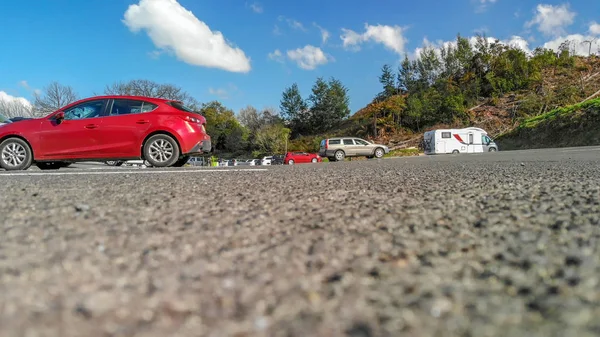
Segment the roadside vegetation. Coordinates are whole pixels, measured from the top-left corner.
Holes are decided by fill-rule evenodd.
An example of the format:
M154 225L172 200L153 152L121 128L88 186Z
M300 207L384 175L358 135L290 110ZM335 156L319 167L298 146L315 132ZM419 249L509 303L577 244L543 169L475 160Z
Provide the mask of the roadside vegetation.
M514 129L506 133L499 136L497 140L501 149L509 150L556 147L562 147L596 145L600 145L600 98L595 98L578 104L556 109L532 118L526 119Z
M283 89L279 106L258 109L249 105L236 113L217 100L201 103L179 86L140 79L108 85L99 94L120 94L150 96L179 100L207 118L208 130L215 144L215 155L224 158L256 157L289 151L318 151L320 140L335 136L356 136L387 145L397 154L413 153L420 144L423 132L434 128L475 126L485 128L493 138L501 135L501 149L520 148L530 141L540 141L539 146L557 146L546 130L576 127L568 119L575 115L581 122L595 120L597 102L594 98L600 96L600 59L599 55L574 56L574 42L565 41L557 51L539 48L529 54L518 48L489 40L484 35L469 39L458 36L453 43L438 47L425 47L411 60L407 55L396 69L390 65L382 65L380 74L374 74L381 84L381 91L363 108L353 113L349 109L350 91L336 78L316 78L311 90L304 96L295 82ZM0 106L1 112L7 116L42 116L80 98L72 87L53 82L36 95L32 109L19 105ZM595 138L590 136L574 143L586 145ZM411 149L403 152L393 150ZM591 127L584 125L579 130Z

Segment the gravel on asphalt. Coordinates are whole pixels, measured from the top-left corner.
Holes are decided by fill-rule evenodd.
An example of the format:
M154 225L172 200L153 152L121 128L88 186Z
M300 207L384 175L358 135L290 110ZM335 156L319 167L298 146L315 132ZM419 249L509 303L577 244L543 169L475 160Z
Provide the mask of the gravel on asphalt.
M267 171L222 171L204 168L192 173L138 174L84 175L0 176L2 215L0 239L0 336L355 336L591 336L600 334L600 156L583 152L552 155L526 151L484 155L407 158L269 167Z

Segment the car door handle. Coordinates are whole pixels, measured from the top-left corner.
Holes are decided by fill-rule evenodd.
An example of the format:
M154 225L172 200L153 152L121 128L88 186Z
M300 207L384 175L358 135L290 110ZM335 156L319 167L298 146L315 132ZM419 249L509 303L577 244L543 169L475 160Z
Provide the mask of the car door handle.
M98 127L98 125L94 124L89 124L85 126L85 128L90 129L94 129Z
M140 124L146 124L150 122L147 120L139 120L135 123Z

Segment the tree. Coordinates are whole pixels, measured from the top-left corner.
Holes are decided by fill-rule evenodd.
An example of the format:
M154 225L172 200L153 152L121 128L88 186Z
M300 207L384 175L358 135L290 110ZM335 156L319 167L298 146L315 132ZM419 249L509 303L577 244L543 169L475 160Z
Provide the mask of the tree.
M200 108L198 101L180 87L170 84L162 84L150 80L140 79L136 79L125 82L116 82L105 87L104 92L105 95L117 95L140 96L159 98L181 101L190 108L196 110Z
M396 79L390 65L386 64L381 69L382 73L379 77L379 81L383 88L383 92L379 93L376 99L379 100L384 100L396 94L398 94L398 90L396 84Z
M348 89L338 80L332 77L327 83L323 78L319 77L313 86L311 94L308 100L310 103L310 111L308 123L311 133L314 134L328 131L335 127L350 114L349 104Z
M199 109L199 113L205 117L207 122L207 132L211 137L213 147L217 150L229 152L237 152L247 148L248 133L244 127L237 120L233 111L227 108L217 101L213 101L203 104Z
M44 88L41 94L37 93L33 94L35 98L34 103L34 115L39 116L44 116L78 100L78 96L72 87L67 85L63 85L57 82L53 82Z
M2 99L2 95L0 95L0 114L8 118L19 117L31 117L33 112L31 104L23 98L11 99Z
M301 95L297 84L295 83L290 87L286 88L282 94L282 98L280 102L280 107L281 113L284 119L289 125L291 128L293 133L297 135L304 133L308 130L307 126L308 108L307 104Z
M276 123L263 126L257 132L255 141L258 149L259 154L270 154L281 153L285 152L285 146L288 139L291 133L290 129L285 127L282 123Z

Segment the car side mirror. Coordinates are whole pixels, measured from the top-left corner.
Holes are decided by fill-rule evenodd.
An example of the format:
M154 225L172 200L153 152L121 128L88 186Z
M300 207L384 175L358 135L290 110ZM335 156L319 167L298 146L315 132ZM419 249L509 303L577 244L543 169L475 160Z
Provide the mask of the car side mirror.
M64 112L62 111L58 112L55 116L55 120L60 123L61 122L64 120L65 116Z

